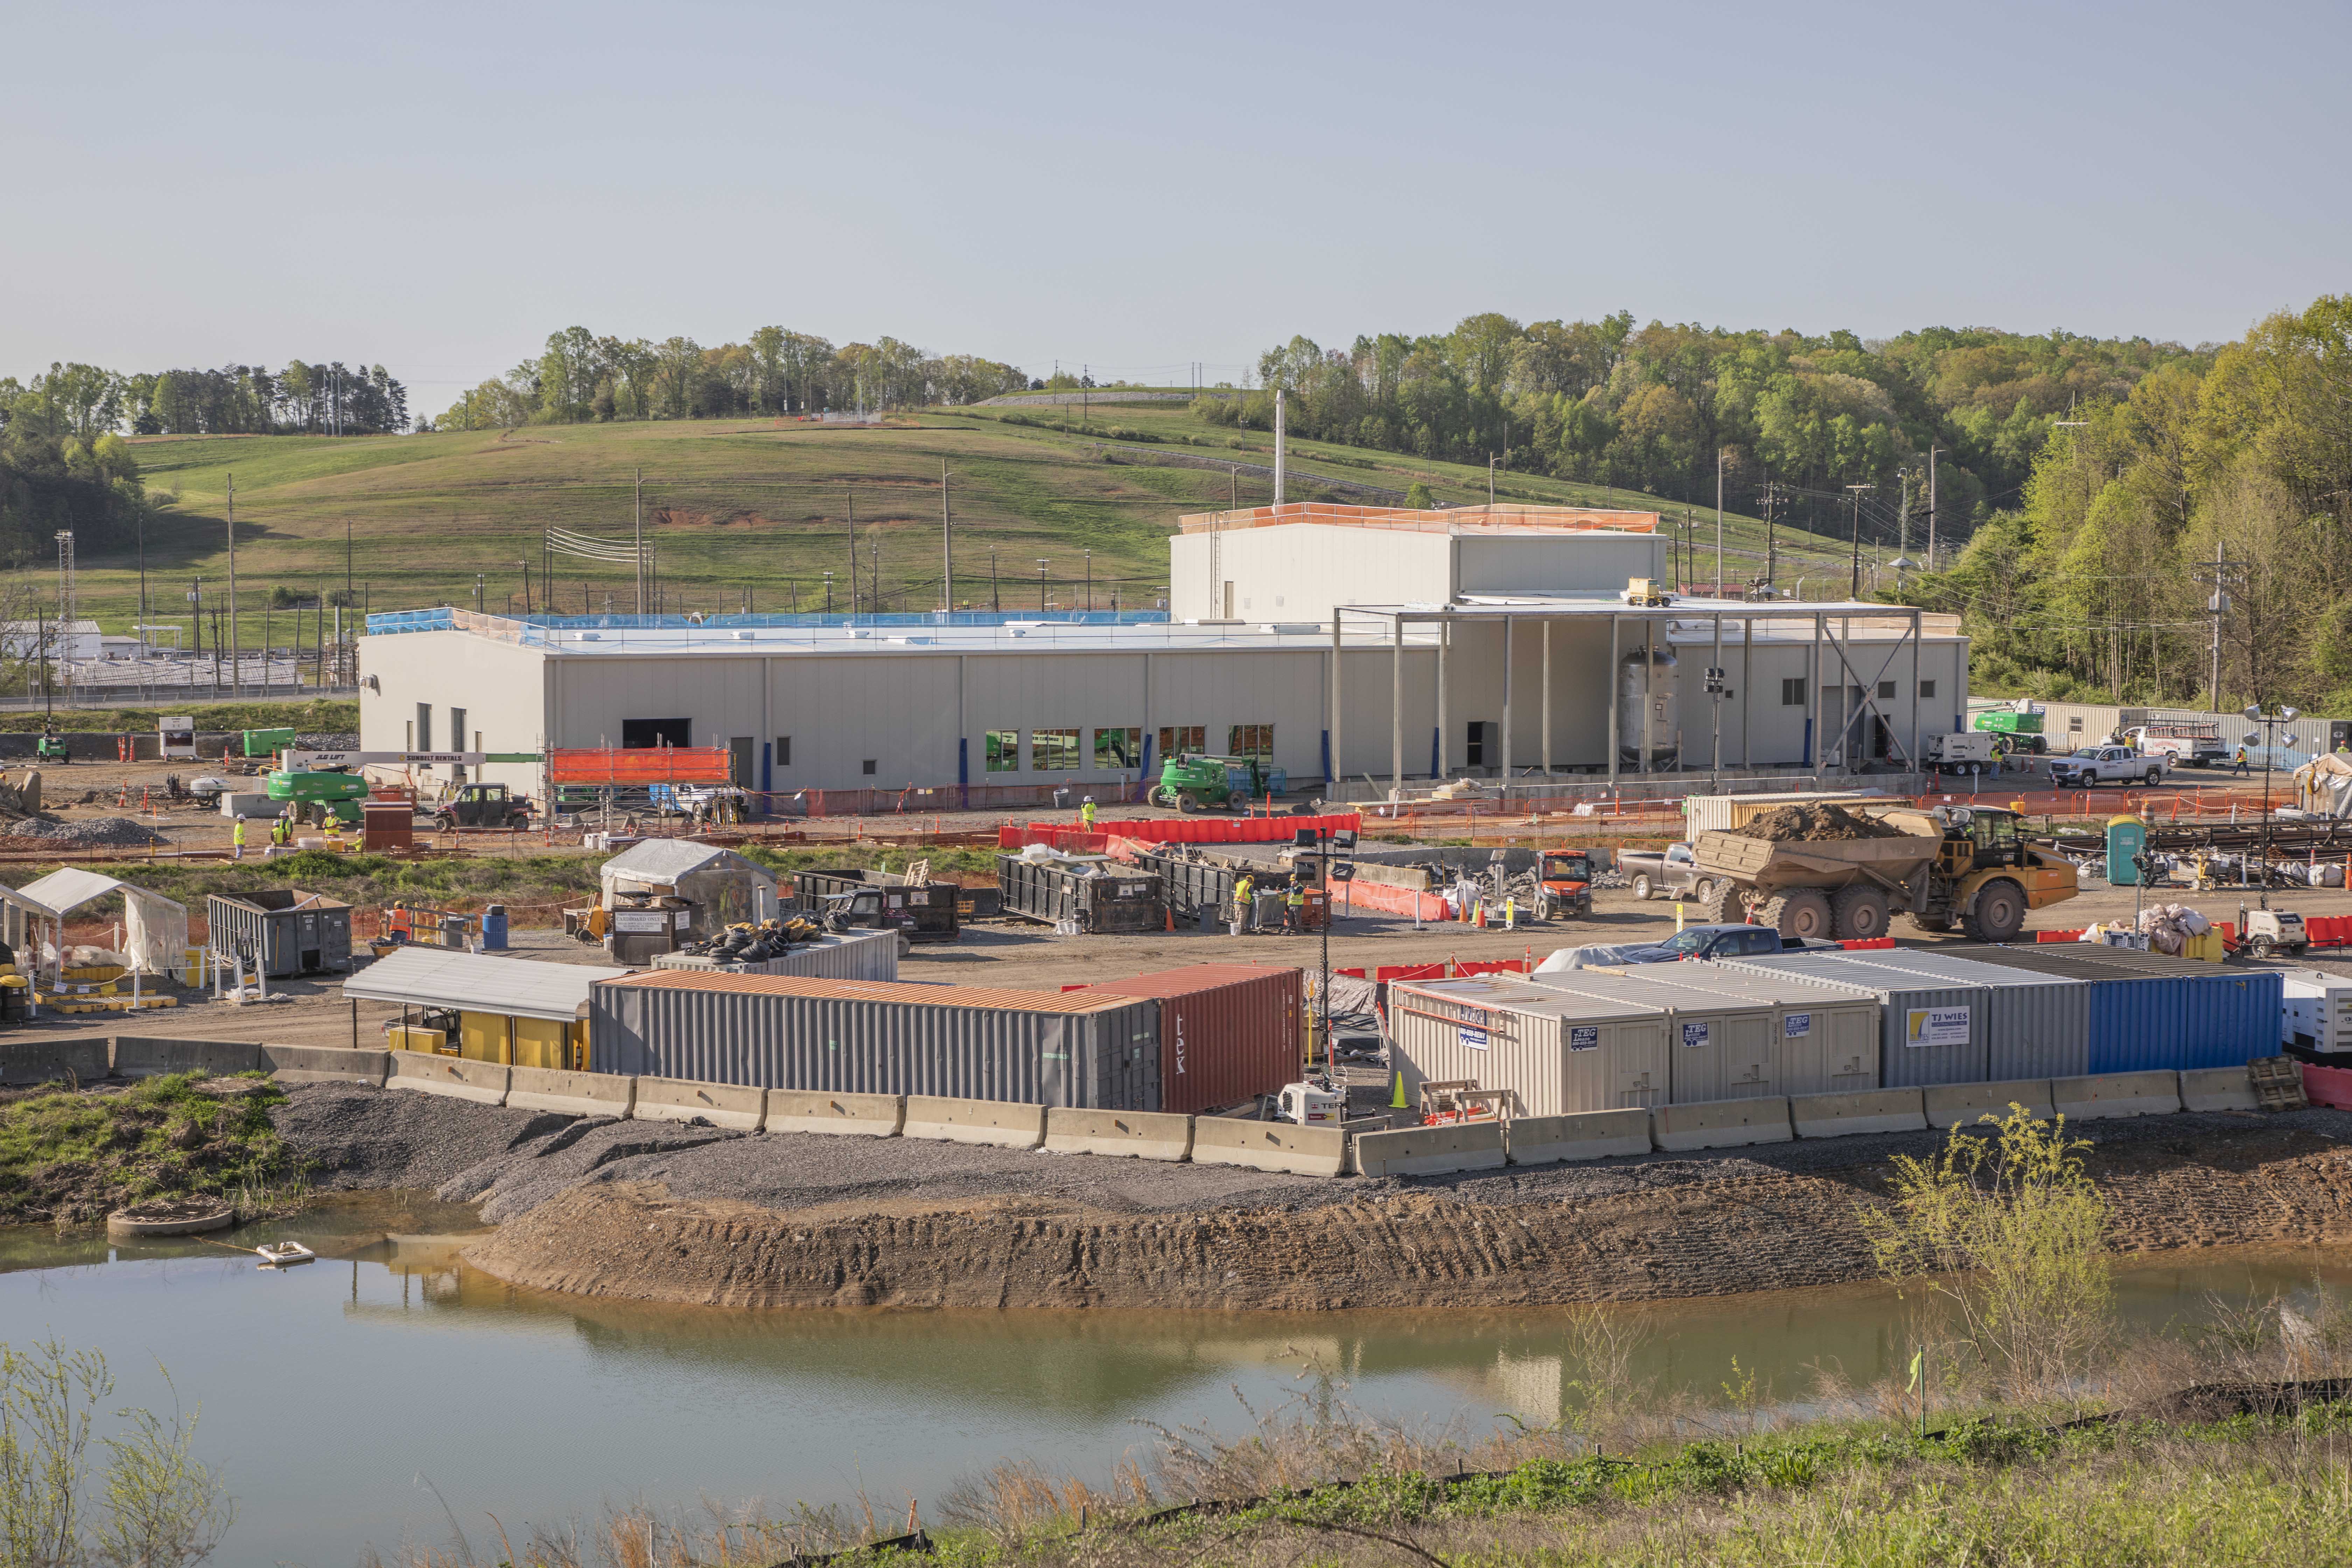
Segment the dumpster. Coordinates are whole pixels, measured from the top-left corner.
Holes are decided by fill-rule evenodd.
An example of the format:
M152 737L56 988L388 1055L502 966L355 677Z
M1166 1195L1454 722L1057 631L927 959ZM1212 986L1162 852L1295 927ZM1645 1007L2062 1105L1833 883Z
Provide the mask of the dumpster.
M227 957L242 958L263 976L278 977L326 971L346 971L352 967L352 907L326 895L291 888L262 889L235 895L211 894L206 902L210 950Z

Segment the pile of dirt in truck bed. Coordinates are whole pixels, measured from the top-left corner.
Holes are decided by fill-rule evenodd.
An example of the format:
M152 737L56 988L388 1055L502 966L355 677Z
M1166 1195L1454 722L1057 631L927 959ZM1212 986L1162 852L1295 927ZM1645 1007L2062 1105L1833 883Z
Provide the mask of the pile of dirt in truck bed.
M1830 803L1808 803L1780 807L1759 815L1744 826L1727 830L1733 834L1769 842L1832 842L1904 837L1902 830L1874 818L1856 815Z

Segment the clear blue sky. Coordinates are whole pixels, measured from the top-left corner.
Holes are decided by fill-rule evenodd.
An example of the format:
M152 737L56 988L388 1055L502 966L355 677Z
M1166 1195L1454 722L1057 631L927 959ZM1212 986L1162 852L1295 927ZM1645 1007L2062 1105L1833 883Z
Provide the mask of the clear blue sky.
M1247 6L505 5L9 6L0 16L0 375L78 358L123 370L335 358L386 363L427 414L574 322L601 332L725 342L772 322L845 342L884 334L1046 371L1056 357L1115 375L1181 380L1194 359L1228 376L1295 331L1340 344L1360 331L1435 331L1480 309L1536 320L1632 310L1638 318L1882 334L1933 323L2209 340L2236 336L2263 313L2352 286L2351 122L2342 87L2352 16L2345 5L1395 5Z

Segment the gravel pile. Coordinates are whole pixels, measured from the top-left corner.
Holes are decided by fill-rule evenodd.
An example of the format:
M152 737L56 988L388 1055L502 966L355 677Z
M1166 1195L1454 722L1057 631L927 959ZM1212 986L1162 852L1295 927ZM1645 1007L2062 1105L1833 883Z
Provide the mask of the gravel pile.
M42 816L14 820L0 827L0 836L79 847L142 847L164 844L167 840L129 817L113 816L65 822Z
M273 1117L282 1137L318 1165L313 1181L324 1188L436 1188L473 1168L521 1144L572 1126L577 1119L541 1112L499 1108L424 1093L328 1083L293 1086Z
M323 751L349 751L360 749L360 737L356 732L298 732L295 740L299 749Z

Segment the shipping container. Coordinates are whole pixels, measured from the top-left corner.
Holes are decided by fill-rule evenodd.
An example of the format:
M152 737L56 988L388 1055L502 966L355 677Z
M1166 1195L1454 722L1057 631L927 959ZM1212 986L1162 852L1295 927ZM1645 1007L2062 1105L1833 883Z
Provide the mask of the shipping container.
M709 957L682 953L666 953L652 959L654 969L729 973L782 974L836 979L890 982L898 980L899 933L892 930L856 930L825 933L806 943L794 945L787 954L752 964L724 964Z
M1769 1000L1694 990L1642 972L1680 965L1643 965L1622 973L1592 970L1564 971L1534 978L1543 988L1569 992L1602 1001L1657 1007L1669 1013L1671 1052L1669 1099L1673 1104L1686 1104L1783 1094L1779 1016Z
M1511 980L1475 978L1391 983L1388 1017L1399 1071L1404 1076L1408 1102L1415 1105L1421 1082L1474 1080L1481 1089L1507 1090L1514 1116L1546 1116L1665 1104L1670 1094L1670 1014L1660 1006L1591 997Z
M352 911L349 904L320 893L284 887L232 895L214 894L207 897L208 949L227 958L239 958L268 978L326 971L348 971L352 966Z
M1849 960L1871 967L1922 976L1931 983L1982 986L1987 989L1987 1081L2077 1077L2087 1073L2095 989L2056 976L1975 961L1973 946L1957 952L1916 949L1870 950L1847 953Z
M1990 993L1984 986L1941 984L1930 976L1877 968L1857 961L1870 954L1810 950L1719 961L1725 966L1836 988L1863 991L1877 997L1882 1006L1880 1084L1890 1089L1988 1081Z
M1138 1111L1161 1109L1160 1005L1156 1000L1093 994L661 971L600 983L591 989L589 1011L592 1056L599 1070L772 1088L848 1093L914 1094Z
M1093 857L1081 863L1029 861L1013 855L999 856L999 886L1003 912L1057 925L1068 921L1078 932L1101 934L1163 931L1167 920L1160 877Z
M1728 830L1743 826L1761 814L1790 805L1828 802L1849 804L1855 802L1890 804L1889 797L1877 791L1849 791L1845 792L1796 792L1686 796L1683 803L1686 831L1691 837L1702 832Z
M1875 997L1827 993L1818 986L1702 962L1644 966L1663 982L1697 992L1737 995L1768 1003L1776 1009L1773 1035L1780 1044L1780 1092L1795 1095L1869 1090L1880 1088L1882 1008Z
M2097 992L2092 1002L2086 1070L2091 1074L2240 1066L2263 1056L2276 1055L2284 994L2280 971L2235 968L2090 943L1970 947L1970 957L1988 963L2085 983Z
M1071 994L1155 999L1160 1005L1160 1110L1189 1114L1243 1105L1301 1079L1304 1070L1303 976L1299 969L1245 964L1205 964L1091 984Z

